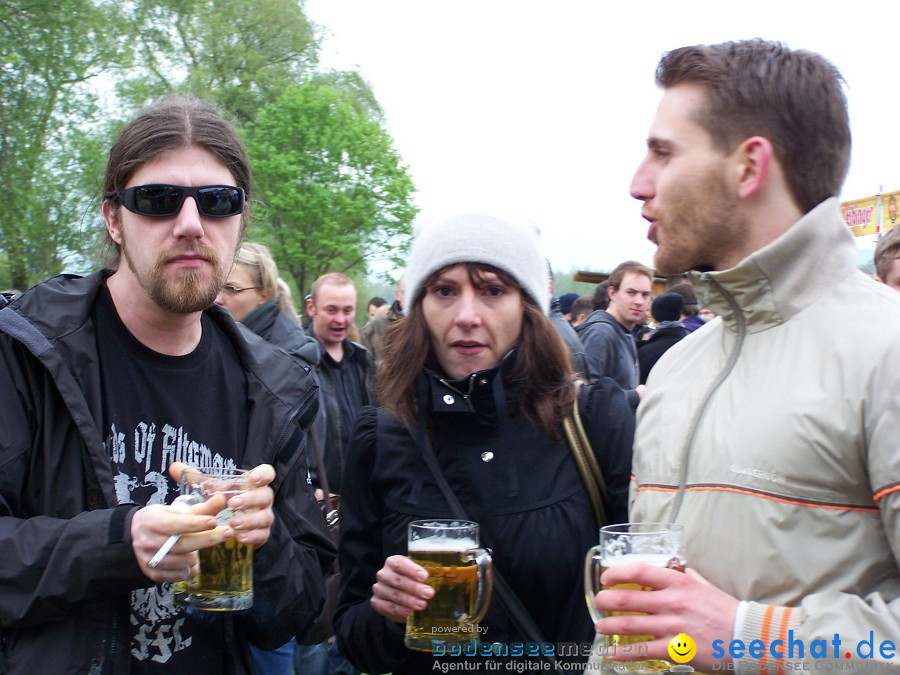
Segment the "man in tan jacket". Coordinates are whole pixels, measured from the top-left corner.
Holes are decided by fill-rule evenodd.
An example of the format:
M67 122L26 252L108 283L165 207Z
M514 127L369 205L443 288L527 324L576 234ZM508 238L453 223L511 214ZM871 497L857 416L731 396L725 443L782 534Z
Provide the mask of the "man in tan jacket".
M642 658L667 658L667 643L680 632L691 636L698 650L690 663L696 670L831 670L838 666L868 673L899 668L900 598L900 296L856 270L856 248L839 215L837 198L849 164L850 134L840 73L821 56L758 40L678 49L663 56L656 78L665 91L647 140L648 152L632 180L632 195L643 202L642 214L650 223L649 238L658 245L655 269L666 276L686 272L705 304L720 316L673 347L659 360L639 411L633 470L631 521L672 521L684 525L687 574L639 563L616 566L603 574L602 584L636 583L652 591L604 590L594 598L598 609L647 613L605 618L596 624L602 634L653 635ZM861 310L884 319L877 332L859 318ZM615 659L635 659L622 651Z

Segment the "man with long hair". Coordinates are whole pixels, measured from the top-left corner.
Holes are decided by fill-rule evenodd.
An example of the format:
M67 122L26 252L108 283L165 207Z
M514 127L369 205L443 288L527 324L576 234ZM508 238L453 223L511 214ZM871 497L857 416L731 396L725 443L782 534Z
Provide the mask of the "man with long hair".
M86 277L63 275L29 289L0 311L0 546L4 552L0 566L0 662L5 673L96 672L110 673L251 672L249 643L270 649L287 641L316 617L323 599L323 574L335 551L306 479L305 434L317 411L316 387L307 372L286 354L254 336L241 333L227 312L213 303L231 269L246 224L250 178L249 161L235 130L209 104L170 98L141 112L123 129L108 156L102 206L110 266ZM175 601L173 583L188 580L198 573L198 551L230 539L253 547L253 608L241 613L190 613ZM228 501L233 517L215 500L195 505L186 513L171 509L185 465L248 468L252 489ZM154 556L174 534L180 538L162 559Z

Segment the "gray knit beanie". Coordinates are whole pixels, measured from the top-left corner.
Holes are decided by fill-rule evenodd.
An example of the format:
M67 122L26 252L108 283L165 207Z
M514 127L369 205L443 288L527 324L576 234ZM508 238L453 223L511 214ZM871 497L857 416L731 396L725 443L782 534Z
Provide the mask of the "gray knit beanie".
M445 267L460 263L481 263L493 266L511 275L546 315L549 309L549 270L537 236L533 230L513 224L492 216L480 214L464 214L422 227L414 239L405 274L408 303L410 309L424 291L423 286L434 273Z

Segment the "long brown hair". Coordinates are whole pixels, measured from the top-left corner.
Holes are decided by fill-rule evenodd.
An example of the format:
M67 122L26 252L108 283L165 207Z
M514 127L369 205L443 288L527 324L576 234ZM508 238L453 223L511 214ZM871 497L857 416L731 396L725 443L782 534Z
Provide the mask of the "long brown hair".
M481 285L485 273L493 273L506 284L519 290L522 295L524 309L522 327L517 346L517 354L512 366L504 372L504 384L513 395L509 402L526 418L544 427L553 438L557 438L561 422L570 412L576 395L570 359L566 346L549 320L511 275L492 266L479 263L464 263L472 284ZM385 336L383 351L383 362L377 377L377 396L380 404L401 418L410 421L415 421L418 379L424 367L439 369L421 303L426 291L446 268L442 268L433 274L420 288L405 317L390 326Z

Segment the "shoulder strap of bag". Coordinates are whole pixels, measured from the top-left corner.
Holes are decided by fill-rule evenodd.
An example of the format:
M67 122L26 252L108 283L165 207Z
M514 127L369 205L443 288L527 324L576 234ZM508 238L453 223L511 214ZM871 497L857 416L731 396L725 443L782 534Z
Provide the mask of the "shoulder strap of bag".
M572 414L563 421L564 430L574 459L586 488L599 528L607 524L606 512L604 504L608 503L608 493L606 483L588 439L580 416L578 396L576 396Z
M546 644L546 641L531 616L508 584L495 565L493 571L493 584L501 603L522 637L534 644ZM440 468L427 434L418 434L423 456L443 495L455 517L461 520L470 520L461 504L447 482ZM554 655L545 653L540 654L550 665L553 672L561 672Z
M316 429L313 425L309 430L309 434L310 442L313 447L316 460L318 481L323 492L323 499L321 507L327 524L330 530L337 523L339 516L337 510L333 508L322 448L318 441Z

